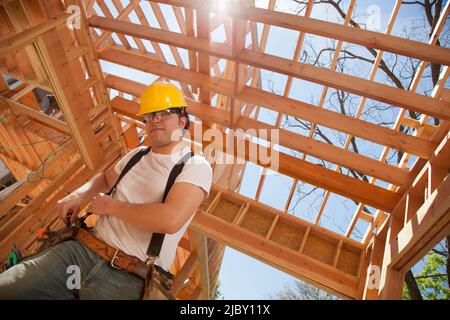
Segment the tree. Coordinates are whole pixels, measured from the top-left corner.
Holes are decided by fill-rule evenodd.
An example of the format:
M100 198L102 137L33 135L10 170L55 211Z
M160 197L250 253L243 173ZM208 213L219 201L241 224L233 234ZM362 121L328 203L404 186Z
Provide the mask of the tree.
M220 290L220 280L218 280L214 290L214 298L212 299L217 300L223 300L224 298L223 294Z
M446 245L442 242L424 257L424 264L421 270L414 278L418 288L420 296L419 299L432 300L442 299L446 300L450 300L449 277L450 268L448 267L449 261L449 246L450 236L447 236L446 241ZM417 299L408 287L408 283L405 282L403 292L403 299L412 300Z
M337 300L337 297L322 290L309 284L299 281L295 281L295 283L290 285L285 285L285 288L271 296L270 299L283 300Z

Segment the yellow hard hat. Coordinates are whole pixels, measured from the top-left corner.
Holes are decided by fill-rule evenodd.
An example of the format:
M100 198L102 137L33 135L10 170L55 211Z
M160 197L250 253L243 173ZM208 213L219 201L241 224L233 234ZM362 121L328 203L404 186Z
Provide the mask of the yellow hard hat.
M165 82L158 81L153 83L144 90L141 95L140 100L140 109L137 115L140 116L148 113L153 112L164 110L171 108L182 107L186 107L187 105L182 92L175 85Z

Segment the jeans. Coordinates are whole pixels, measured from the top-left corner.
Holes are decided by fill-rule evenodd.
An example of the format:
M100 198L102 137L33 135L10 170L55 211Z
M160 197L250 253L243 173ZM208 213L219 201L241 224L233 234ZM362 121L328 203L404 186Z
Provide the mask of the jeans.
M144 279L120 269L113 268L109 263L79 242L74 240L69 240L49 248L29 258L0 274L0 299L133 299L141 299L144 288Z

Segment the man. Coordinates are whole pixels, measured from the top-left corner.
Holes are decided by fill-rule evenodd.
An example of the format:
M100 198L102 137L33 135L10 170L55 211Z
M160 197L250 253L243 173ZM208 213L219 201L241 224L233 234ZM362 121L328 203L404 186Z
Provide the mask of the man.
M154 233L165 234L155 264L168 272L173 261L178 243L188 226L201 203L209 194L212 178L212 170L208 162L201 156L195 155L186 162L163 203L163 196L169 176L175 165L192 150L182 142L183 132L190 124L183 95L176 86L162 82L155 82L143 91L141 98L139 115L143 115L147 133L151 143L151 150L143 156L122 178L110 196L103 194L113 187L124 167L138 152L142 152L147 147L139 147L131 151L114 166L94 177L87 183L58 202L58 216L66 222L76 222L83 200L92 199L85 211L99 215L92 233L84 231L74 240L68 240L47 249L4 272L0 277L0 298L61 299L140 299L143 293L145 281L143 277L118 267L120 261L124 261L126 266L144 265L149 259L147 248ZM78 288L73 276L78 269L80 277ZM113 256L102 257L107 250L103 245L108 247L109 252L114 252ZM100 246L103 250L95 250Z

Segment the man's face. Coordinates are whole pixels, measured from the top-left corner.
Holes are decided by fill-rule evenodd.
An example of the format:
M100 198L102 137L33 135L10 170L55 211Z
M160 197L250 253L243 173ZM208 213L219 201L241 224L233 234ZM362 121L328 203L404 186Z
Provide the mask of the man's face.
M165 113L161 112L156 114L153 118L146 121L146 126L147 134L153 146L164 146L169 144L175 141L179 141L182 136L182 130L186 123L186 118L173 113L163 115Z

